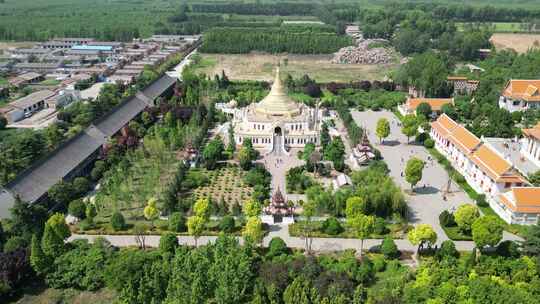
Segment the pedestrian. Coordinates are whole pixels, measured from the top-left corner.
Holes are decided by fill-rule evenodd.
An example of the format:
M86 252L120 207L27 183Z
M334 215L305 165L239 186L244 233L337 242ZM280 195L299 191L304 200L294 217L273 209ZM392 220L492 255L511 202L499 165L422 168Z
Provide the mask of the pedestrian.
M403 171L401 171L401 177L403 177Z

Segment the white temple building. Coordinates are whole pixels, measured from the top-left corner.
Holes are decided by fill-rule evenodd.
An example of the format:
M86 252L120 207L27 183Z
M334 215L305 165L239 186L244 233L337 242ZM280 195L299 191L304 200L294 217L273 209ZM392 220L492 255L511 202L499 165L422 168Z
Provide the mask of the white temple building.
M313 143L318 146L320 142L320 128L322 116L322 112L317 108L311 108L301 103L297 103L288 97L286 90L281 81L278 67L276 73L276 77L269 94L261 101L235 111L233 120L234 128L234 136L237 144L241 145L244 140L251 138L254 148L270 151L286 152L291 148L302 148L309 143Z

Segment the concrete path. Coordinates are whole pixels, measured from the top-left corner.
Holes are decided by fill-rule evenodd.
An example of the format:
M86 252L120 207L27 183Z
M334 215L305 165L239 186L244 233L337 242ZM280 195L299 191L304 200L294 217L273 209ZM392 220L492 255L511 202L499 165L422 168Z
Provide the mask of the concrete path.
M353 110L352 115L357 124L367 130L370 141L381 153L390 170L390 175L402 189L410 189L410 185L401 174L405 169L406 163L410 158L415 157L426 161L426 166L423 172L423 178L418 184L414 195L405 194L410 210L410 222L414 224L424 223L431 224L438 235L438 243L448 239L441 226L438 218L440 213L445 210L453 211L463 204L474 203L460 187L452 181L450 191L445 202L441 192L446 188L449 178L445 169L435 160L428 160L429 154L423 146L414 144L408 144L406 136L401 133L401 129L398 125L398 119L392 112L384 111L377 112L369 111L361 112ZM376 123L381 118L386 118L390 122L391 130L390 136L381 144L376 136ZM503 240L521 240L516 236L505 232ZM411 142L415 139L411 138Z
M360 241L356 239L332 238L313 238L312 249L316 252L327 252L342 251L348 249L353 249L358 250L360 246ZM263 246L267 248L270 241L273 237L279 237L283 239L289 248L305 249L305 239L298 237L290 237L287 225L271 225L269 234L263 239ZM71 242L78 239L85 239L92 242L98 237L102 237L106 239L113 245L119 247L128 247L139 246L134 235L82 235L74 234L67 240ZM399 250L413 252L416 248L407 240L395 240ZM146 246L151 247L158 247L160 235L147 235L145 239ZM380 245L383 240L377 239L368 239L364 241L364 251L374 248ZM471 251L474 247L473 242L455 242L457 250L464 251ZM201 236L197 242L198 247L216 241L217 236ZM192 236L178 236L179 244L186 245L195 246L195 241ZM237 237L242 244L243 238Z
M286 193L286 174L288 170L294 167L300 166L304 164L304 161L297 158L298 149L291 149L289 156L279 152L274 152L267 154L261 151L262 158L256 162L263 164L267 170L271 173L272 177L271 184L271 196L279 188L284 195L287 200L291 199L294 200L299 198L295 195L290 195Z

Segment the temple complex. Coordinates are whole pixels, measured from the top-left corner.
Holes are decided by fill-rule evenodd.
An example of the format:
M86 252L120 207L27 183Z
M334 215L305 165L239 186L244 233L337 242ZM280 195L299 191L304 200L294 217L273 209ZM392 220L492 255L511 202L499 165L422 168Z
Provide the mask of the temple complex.
M320 138L320 127L322 116L322 112L317 108L311 108L303 104L297 103L288 97L286 89L283 85L281 80L278 66L273 84L270 93L261 101L235 111L233 120L235 140L238 145L241 145L244 140L251 139L254 147L269 152L275 151L282 152L287 152L291 148L302 148L309 143L313 143L319 146Z

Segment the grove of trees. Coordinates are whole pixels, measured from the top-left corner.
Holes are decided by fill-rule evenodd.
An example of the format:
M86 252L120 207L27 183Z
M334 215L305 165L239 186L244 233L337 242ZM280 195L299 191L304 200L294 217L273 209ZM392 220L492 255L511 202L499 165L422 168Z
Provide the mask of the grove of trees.
M252 51L263 51L271 53L282 53L286 52L300 54L323 54L332 53L343 47L352 44L350 37L338 36L333 33L298 32L280 29L237 28L215 28L204 33L203 42L200 51L208 53L248 53Z

